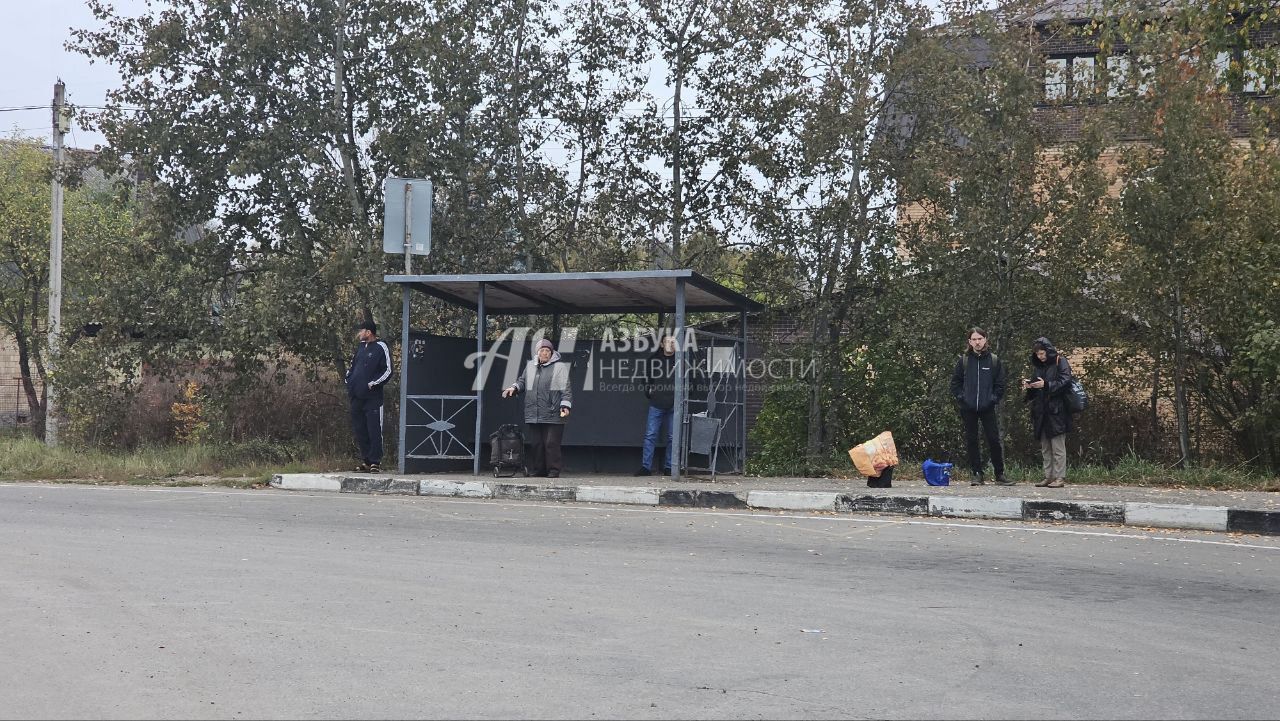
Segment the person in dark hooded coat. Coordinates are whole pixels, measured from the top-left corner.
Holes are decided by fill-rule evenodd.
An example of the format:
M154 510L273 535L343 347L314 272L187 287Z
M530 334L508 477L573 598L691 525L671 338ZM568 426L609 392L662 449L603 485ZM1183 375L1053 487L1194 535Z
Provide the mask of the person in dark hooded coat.
M532 449L529 470L533 476L559 477L563 469L561 446L565 428L573 403L569 364L561 362L561 356L550 340L540 339L535 347L535 358L527 362L524 374L502 392L502 397L509 398L517 394L525 393L524 414L529 431L528 435Z
M1033 351L1030 360L1032 370L1030 379L1023 379L1024 401L1029 407L1034 436L1039 441L1042 455L1044 478L1037 486L1057 488L1065 486L1066 466L1066 433L1072 429L1072 418L1064 397L1072 382L1072 372L1069 364L1046 337L1040 337L1033 344Z

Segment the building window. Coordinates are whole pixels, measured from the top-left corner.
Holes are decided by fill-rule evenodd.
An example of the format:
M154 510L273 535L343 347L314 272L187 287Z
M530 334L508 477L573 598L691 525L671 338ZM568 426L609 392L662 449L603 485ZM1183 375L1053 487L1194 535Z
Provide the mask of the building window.
M1094 95L1096 84L1095 66L1096 61L1094 56L1055 57L1046 58L1044 64L1044 98L1048 102L1089 100Z
M1136 93L1141 96L1148 95L1155 72L1155 65L1154 58L1149 55L1142 55L1137 58L1136 67L1132 68L1132 72L1135 77L1136 89Z
M1124 56L1111 56L1106 59L1107 89L1107 97L1112 98L1119 97L1124 91L1129 81L1130 71L1129 57Z
M1079 99L1090 98L1094 96L1097 88L1096 59L1092 56L1075 57L1071 63L1072 94Z
M1224 86L1229 84L1232 57L1230 52L1225 51L1221 51L1215 54L1214 65L1214 75L1216 84L1220 86Z
M1068 76L1070 64L1070 58L1048 58L1045 62L1044 89L1045 100L1050 102L1063 100L1067 98L1068 86Z
M1270 94L1274 87L1272 74L1268 65L1269 58L1267 51L1254 49L1247 49L1242 52L1241 59L1241 76L1242 80L1241 89L1243 93L1260 94Z
M1132 93L1139 95L1147 95L1154 73L1153 58L1145 55L1134 58L1120 55L1106 57L1107 98L1117 98Z

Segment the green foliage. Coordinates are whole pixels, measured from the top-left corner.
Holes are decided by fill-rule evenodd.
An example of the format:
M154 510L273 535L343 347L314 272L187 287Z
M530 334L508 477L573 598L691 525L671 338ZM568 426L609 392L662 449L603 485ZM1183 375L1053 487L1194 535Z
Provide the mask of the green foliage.
M944 357L941 363L932 353L921 353L919 348L898 342L888 341L863 348L850 356L850 372L845 377L849 379L841 405L847 415L842 426L848 429L844 449L863 442L886 430L892 432L900 454L906 457L959 457L959 421L948 389L954 357Z
M298 471L316 471L342 467L346 458L303 443L285 443L262 440L233 444L192 444L142 447L128 451L100 450L65 444L52 448L31 438L0 438L0 455L6 459L6 467L0 470L0 480L86 480L113 483L145 483L177 480L192 484L219 479L261 478L284 467Z
M1108 204L1108 231L1116 239L1108 259L1115 272L1104 290L1111 309L1132 318L1137 331L1115 339L1117 345L1146 360L1172 388L1170 399L1177 422L1178 460L1186 464L1196 459L1200 435L1194 421L1201 411L1211 417L1214 426L1230 434L1243 457L1265 468L1280 469L1276 439L1280 437L1280 377L1252 349L1256 330L1276 322L1280 307L1280 226L1275 217L1280 166L1272 133L1272 104L1234 95L1245 75L1255 73L1268 83L1263 67L1274 60L1275 49L1250 47L1260 23L1258 13L1240 14L1229 5L1189 6L1153 22L1145 21L1130 8L1119 13L1116 26L1103 34L1136 58L1145 88L1111 110L1113 124L1147 139L1119 153L1119 197ZM1224 73L1214 60L1240 53ZM1253 136L1240 134L1243 110Z
M1113 101L1077 104L1078 135L1067 142L1045 122L1061 109L1043 101L1040 57L1013 9L998 19L967 2L947 3L943 26L928 4L911 0L750 0L732 3L416 0L194 0L128 17L91 0L103 28L75 33L78 51L119 68L124 83L90 119L109 139L102 166L143 180L136 185L88 184L68 207L68 284L78 296L66 325L101 322L99 337L68 339L58 374L74 434L87 442L136 446L173 436L130 419L173 402L173 385L159 391L138 381L194 379L210 391L201 411L210 438L336 438L330 419L357 316L396 328L401 300L380 278L401 263L379 249L382 182L390 175L432 178L436 185L433 255L415 262L419 272L624 269L673 264L692 266L795 317L804 337L784 353L812 364L813 376L773 389L753 435L760 448L751 468L788 473L838 468L846 447L889 428L906 455L955 455L960 430L945 387L969 325L986 326L1014 381L1033 337L1047 335L1066 351L1089 347L1093 405L1074 438L1073 454L1113 463L1134 447L1145 458L1231 457L1280 468L1277 329L1280 325L1280 164L1270 130L1277 104L1232 98L1248 77L1274 75L1276 54L1260 46L1262 19L1222 0L1152 14L1128 3L1105 9L1096 21L1052 28L1111 55L1128 54L1137 73ZM48 166L26 147L0 191L0 237L24 287L0 286L0 321L22 330L39 376ZM273 383L283 373L299 373L331 396L324 412L284 414L254 426L243 409L286 398ZM436 332L469 334L470 313L415 298L414 324ZM1034 457L1023 410L1012 394L1003 412L1013 457ZM1119 196L1101 161L1119 147ZM1218 52L1234 53L1225 77L1211 76ZM651 61L669 72L650 90ZM971 50L981 45L989 66L977 68Z
M51 218L51 180L55 171L52 154L37 141L15 137L0 141L0 334L12 338L19 355L18 375L29 406L35 413L36 433L43 434L44 396L40 389L47 379L50 362L46 346ZM62 346L74 345L86 324L97 321L101 298L109 294L112 285L132 282L127 272L119 276L111 272L133 240L135 201L117 193L107 178L89 166L90 155L73 151L58 171L64 185Z
M923 157L906 168L903 192L921 208L923 218L905 227L899 237L906 259L897 269L896 304L926 347L962 348L969 327L976 325L988 329L993 350L1006 358L1022 355L1036 336L1046 335L1067 348L1083 341L1082 332L1098 314L1089 302L1106 238L1095 231L1101 221L1096 209L1107 188L1097 169L1098 147L1088 141L1063 144L1035 114L1041 88L1025 70L1035 56L1020 27L1001 27L980 15L961 25L990 44L991 66L976 74L960 56L947 76L939 101L951 107L951 133L930 138Z
M806 476L813 470L807 462L804 451L807 441L807 388L797 383L777 384L769 390L764 404L750 432L749 443L753 450L749 455L746 472L751 475L782 476Z

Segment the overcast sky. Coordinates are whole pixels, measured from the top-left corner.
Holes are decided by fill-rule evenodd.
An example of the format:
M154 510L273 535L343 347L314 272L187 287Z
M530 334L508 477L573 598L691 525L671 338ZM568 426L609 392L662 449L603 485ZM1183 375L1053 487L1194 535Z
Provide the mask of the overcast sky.
M99 27L83 0L0 0L0 76L0 134L7 136L17 129L27 136L49 138L50 132L53 85L59 77L66 83L68 101L84 105L102 105L107 90L120 84L114 69L101 63L92 64L82 55L65 50L63 46L70 36L70 28ZM74 126L66 140L69 147L89 148L104 142L102 136ZM111 0L117 9L127 14L140 14L145 6L143 0ZM33 105L42 106L35 110L9 110L5 109Z

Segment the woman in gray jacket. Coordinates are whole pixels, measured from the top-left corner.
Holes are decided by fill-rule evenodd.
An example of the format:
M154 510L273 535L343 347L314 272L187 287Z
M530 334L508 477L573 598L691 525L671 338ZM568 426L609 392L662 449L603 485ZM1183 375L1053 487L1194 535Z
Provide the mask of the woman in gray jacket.
M570 364L560 363L561 357L549 339L540 339L535 348L535 359L529 361L521 377L501 394L505 399L520 393L525 393L524 408L525 421L528 425L528 439L532 447L529 471L534 476L559 477L563 468L561 446L565 425L572 408L572 390L570 384Z

